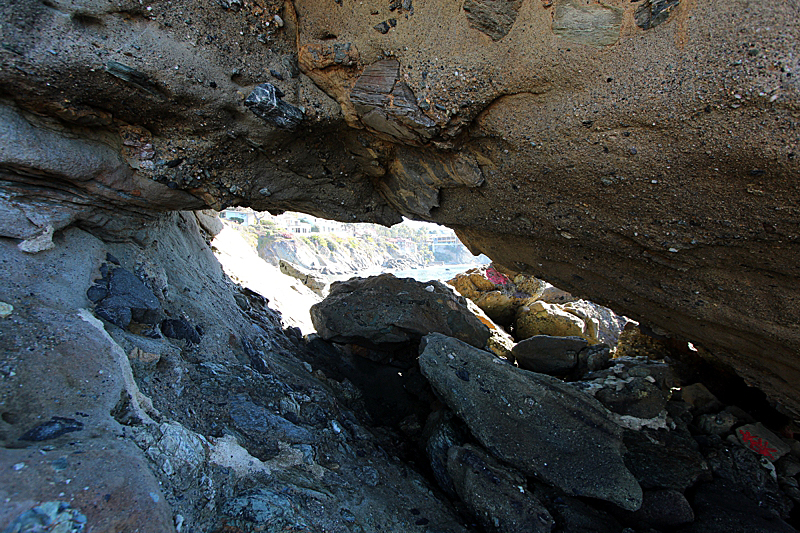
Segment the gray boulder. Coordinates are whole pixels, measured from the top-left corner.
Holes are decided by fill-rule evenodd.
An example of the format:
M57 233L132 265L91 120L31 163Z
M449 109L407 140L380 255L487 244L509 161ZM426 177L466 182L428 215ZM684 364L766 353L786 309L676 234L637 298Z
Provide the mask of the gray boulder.
M437 332L456 338L476 347L485 348L490 335L489 329L467 308L466 301L447 286L437 281L422 283L409 278L397 278L389 273L368 278L358 278L332 284L330 295L323 301L311 307L311 319L318 333L323 339L334 342L358 344L369 347L389 348L418 341L428 333Z
M229 414L236 428L250 435L268 435L273 438L282 440L292 443L313 443L315 439L311 432L252 402L244 395L238 395L230 401Z
M588 342L580 337L557 337L545 335L537 335L521 341L512 348L512 352L520 368L532 371L553 375L565 375L574 369L578 362L578 353L588 346Z
M642 377L633 377L627 382L619 381L616 387L605 387L596 392L595 397L610 410L619 414L645 419L656 417L666 406L668 399L667 395L655 384Z
M422 371L444 402L464 421L481 444L495 456L528 475L535 476L572 495L588 496L608 501L628 510L638 510L642 501L642 490L623 462L620 429L612 420L608 411L596 400L552 377L519 369L487 353L440 334L432 334L425 337L419 361Z
M504 466L476 446L467 445L463 447L455 446L451 447L448 453L447 469L460 498L488 531L496 531L502 533L546 533L551 531L555 523L549 512L533 494L525 489L526 483L525 478L517 472Z

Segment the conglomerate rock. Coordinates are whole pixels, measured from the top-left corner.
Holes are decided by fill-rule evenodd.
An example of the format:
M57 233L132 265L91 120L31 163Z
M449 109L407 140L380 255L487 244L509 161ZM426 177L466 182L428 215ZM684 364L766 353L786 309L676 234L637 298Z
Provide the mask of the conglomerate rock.
M572 0L513 2L364 2L174 0L170 2L23 0L2 3L0 146L0 234L16 239L35 239L74 224L117 239L131 224L128 214L153 224L157 211L245 205L258 209L292 209L346 221L399 222L402 215L451 225L468 246L513 269L542 277L559 287L700 343L789 413L800 414L800 331L797 192L800 91L796 2L769 0L748 6L726 1L586 4ZM262 119L265 113L245 104L250 93L269 83L291 113L293 129ZM32 250L50 246L47 237Z

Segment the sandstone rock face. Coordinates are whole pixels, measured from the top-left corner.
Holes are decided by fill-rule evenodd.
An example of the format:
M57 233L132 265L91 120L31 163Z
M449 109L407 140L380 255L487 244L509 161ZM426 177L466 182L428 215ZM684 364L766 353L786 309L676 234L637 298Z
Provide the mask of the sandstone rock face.
M2 146L0 150L0 234L25 240L75 223L112 237L124 229L132 213L153 223L157 211L243 204L259 209L292 209L346 221L398 222L403 215L453 226L468 246L513 269L542 277L563 289L700 343L791 413L800 414L800 333L797 201L799 84L795 3L769 0L747 8L727 1L591 4L571 0L396 3L368 0L349 7L333 2L156 2L146 5L128 0L75 2L22 0L0 6L3 25L0 74ZM267 83L275 88L265 99L293 123L288 129L246 98Z
M445 402L469 427L474 436L495 456L529 475L535 475L572 495L588 496L606 500L628 510L638 509L642 501L641 488L623 463L620 429L611 419L607 410L592 398L551 377L518 369L485 352L440 334L431 334L424 339L424 349L419 358L422 371Z
M485 312L492 320L505 327L511 325L514 321L517 310L526 303L536 300L541 293L544 283L530 276L518 275L507 271L510 275L508 276L493 266L476 268L457 276L448 282L463 296L471 300Z
M519 308L515 323L517 327L516 332L518 338L525 339L533 336L542 335L561 337L575 336L584 338L596 344L597 340L592 334L591 326L579 317L564 310L556 304L549 304L538 301Z
M464 299L453 292L448 286L436 281L421 283L409 278L396 278L389 273L369 278L354 278L348 281L333 283L329 297L311 308L312 321L321 337L335 342L362 344L370 347L391 348L417 341L429 333L438 332L454 337L476 347L484 348L490 335L488 327L470 312Z

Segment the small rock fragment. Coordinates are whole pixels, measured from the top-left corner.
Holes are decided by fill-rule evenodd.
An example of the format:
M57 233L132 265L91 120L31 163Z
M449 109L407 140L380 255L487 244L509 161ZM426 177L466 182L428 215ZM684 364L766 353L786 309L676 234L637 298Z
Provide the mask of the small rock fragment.
M11 315L14 309L12 305L5 302L0 302L0 318L6 318Z
M644 30L650 29L666 21L671 13L672 9L680 4L680 0L648 0L635 11L634 18L637 25Z
M161 331L166 337L176 339L182 339L192 344L198 344L200 341L200 336L195 327L194 327L186 320L182 318L177 319L166 319L162 321L160 327Z
M588 342L584 338L574 336L566 337L557 337L545 335L535 335L520 342L513 347L512 352L519 366L527 370L553 375L564 375L570 372L577 363L579 352L588 346Z
M87 517L72 507L68 503L57 501L48 501L23 512L4 529L4 533L30 533L47 531L57 533L77 533L83 531L87 521Z
M674 489L661 489L644 492L642 508L634 514L635 517L659 529L673 528L680 525L690 523L694 520L694 513L691 506L682 493Z
M731 431L738 421L734 415L724 411L717 414L705 414L698 417L697 422L698 428L703 432L709 435L723 435Z
M298 126L305 117L302 110L281 100L283 94L278 88L273 85L268 83L264 83L256 86L252 93L248 96L244 103L255 115L267 122L271 123L280 128L291 130Z
M681 388L680 394L682 400L691 405L694 411L698 414L705 414L718 412L724 408L724 404L717 399L715 395L708 390L702 383L696 383Z
M18 244L18 249L24 252L32 254L51 249L55 247L55 245L52 240L54 229L52 225L47 225L39 234L23 241Z
M22 435L18 440L37 442L56 438L66 433L79 431L83 429L83 423L74 419L56 416L52 416L50 420L34 427Z

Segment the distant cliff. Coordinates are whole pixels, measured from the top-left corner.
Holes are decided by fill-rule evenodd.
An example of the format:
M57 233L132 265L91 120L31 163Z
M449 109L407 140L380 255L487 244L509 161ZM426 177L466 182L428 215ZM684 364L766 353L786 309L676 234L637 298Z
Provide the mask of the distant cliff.
M287 232L271 223L267 222L251 226L236 226L264 260L277 266L281 259L311 270L315 270L325 274L344 274L384 268L389 269L404 269L421 267L436 261L448 261L439 258L429 251L423 232L404 232L404 236L400 236L397 230L382 228L378 230L382 234L355 236L341 236L330 234L299 235ZM459 253L451 254L452 257L462 257ZM469 253L461 246L470 258Z

